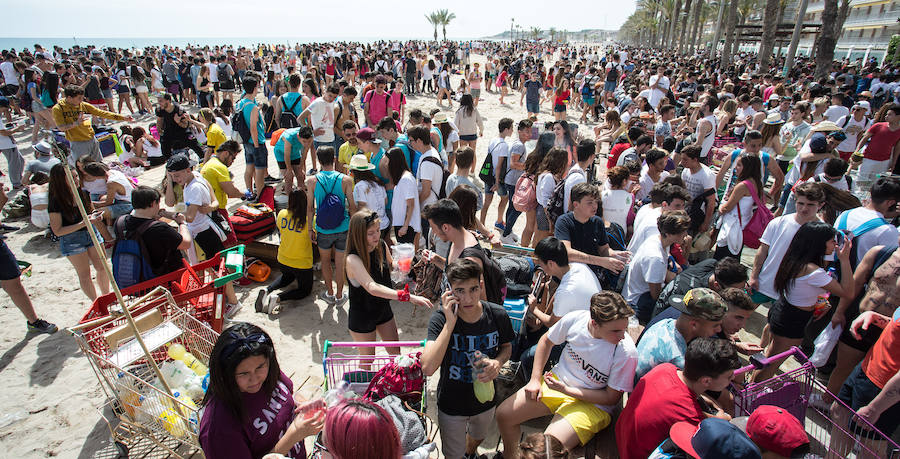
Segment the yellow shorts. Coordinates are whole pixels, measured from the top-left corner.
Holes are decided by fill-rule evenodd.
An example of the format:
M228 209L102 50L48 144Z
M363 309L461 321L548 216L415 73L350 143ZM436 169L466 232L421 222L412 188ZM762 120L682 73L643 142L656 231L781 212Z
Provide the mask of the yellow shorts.
M572 426L579 438L581 445L586 444L595 434L608 426L611 422L610 414L594 405L580 400L549 388L546 383L542 382L540 399L553 413L561 416Z

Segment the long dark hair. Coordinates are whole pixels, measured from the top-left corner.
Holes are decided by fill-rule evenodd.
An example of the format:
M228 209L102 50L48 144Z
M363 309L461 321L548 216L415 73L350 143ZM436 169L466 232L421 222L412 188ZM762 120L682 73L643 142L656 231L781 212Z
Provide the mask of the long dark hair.
M738 160L742 167L741 173L738 176L738 181L741 182L745 180L751 180L756 188L756 192L762 200L764 195L763 185L760 178L762 177L761 164L760 158L754 155L747 154L745 155L741 155Z
M470 94L465 94L461 97L459 102L460 106L457 112L465 111L465 116L472 116L474 112L474 97Z
M476 215L478 199L477 191L472 187L468 185L460 185L453 190L448 197L455 202L459 208L462 218L462 224L464 228L471 230L476 230Z
M524 168L525 173L532 175L538 175L541 171L541 166L542 166L547 153L554 146L555 135L551 132L545 132L540 135L534 148L526 157Z
M819 266L824 266L824 260L827 242L835 237L836 231L831 225L820 221L812 221L801 226L790 243L775 277L774 286L779 293L784 294L793 286L796 279L809 263L813 263Z
M268 361L269 365L268 374L260 390L265 394L271 394L278 383L281 371L277 360L273 342L269 335L258 326L248 323L237 323L224 330L215 343L209 359L209 384L208 389L201 403L205 408L214 398L224 404L237 420L243 422L247 415L242 396L235 379L235 372L238 365L248 357L257 356L264 356Z
M563 120L560 120L555 123L560 125L564 130L564 138L568 146L575 146L575 140L572 135L572 132L569 125L567 121Z
M392 183L396 185L402 177L404 172L411 170L407 164L407 161L402 149L398 147L393 147L388 150L387 154L389 162L388 167Z
M49 198L59 204L61 209L61 213L68 221L80 220L80 213L76 205L69 185L65 173L65 165L60 163L53 166L50 171L48 188ZM90 199L83 190L78 190L85 208L90 211Z
M297 189L290 192L288 196L288 202L287 209L295 226L297 231L301 231L307 225L307 197L306 192L302 189Z
M354 183L358 183L363 181L367 181L372 183L378 186L383 187L382 183L374 174L371 170L357 170L351 169L351 174L354 180Z
M45 72L42 77L41 81L42 85L42 91L46 90L54 104L58 101L59 83L59 75L53 72Z

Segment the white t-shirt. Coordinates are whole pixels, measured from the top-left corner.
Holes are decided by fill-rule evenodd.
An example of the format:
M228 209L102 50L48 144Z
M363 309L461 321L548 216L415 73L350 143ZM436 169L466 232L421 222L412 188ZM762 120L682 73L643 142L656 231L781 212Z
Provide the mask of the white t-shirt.
M216 116L216 123L223 131L225 135L226 139L231 139L233 134L233 128L231 124L222 118Z
M638 359L635 345L628 333L620 342L614 344L606 340L593 337L588 328L590 317L589 311L579 311L568 315L552 326L547 333L548 339L555 344L567 343L557 365L551 370L563 384L574 387L591 390L603 389L607 387L624 392L631 392L633 388L635 371ZM605 411L612 413L614 406L595 405Z
M414 199L412 214L409 224L412 229L417 233L421 232L421 222L419 200L415 177L409 171L405 171L401 179L394 188L391 207L392 211L392 226L402 227L405 222L408 199Z
M858 138L859 134L865 132L872 124L871 120L865 117L861 121L857 121L852 115L844 115L836 123L843 131L847 138L837 146L837 150L844 152L856 150Z
M632 206L634 201L633 195L624 190L604 190L601 196L603 215L603 219L608 222L620 225L623 229L627 229L627 219L628 213Z
M183 192L184 201L187 206L194 205L204 206L211 204L210 186L204 178L195 175L193 180L186 185ZM209 228L211 223L210 217L204 213L198 212L192 222L187 222L187 226L193 237Z
M682 172L682 179L688 192L693 200L707 190L715 188L715 174L710 170L708 166L701 164L701 169L695 174L691 172L689 168L684 168Z
M849 115L849 110L846 106L840 105L832 105L825 111L824 115L826 119L832 122L836 123L844 116Z
M642 171L639 181L640 189L635 197L636 200L641 201L648 196L652 188L657 182L653 181L652 177L650 177L648 172L646 169ZM670 175L667 171L660 172L659 181L661 181Z
M556 181L552 173L548 172L543 172L538 178L536 190L536 200L541 206L546 208L556 185Z
M652 208L649 204L641 207L641 211L648 209L642 213L639 211L640 220L636 217L633 226L633 236L627 247L628 251L634 252L648 239L659 234L657 221L662 211L662 207Z
M590 310L590 297L603 290L596 276L588 266L582 263L570 262L568 272L562 276L554 297L553 316L562 317L573 311Z
M879 226L864 233L857 238L857 248L856 252L859 260L873 247L880 245L891 247L897 247L900 234L897 227L888 224ZM841 215L848 213L846 224L846 229L853 231L866 222L875 218L885 218L882 214L874 210L863 207L859 207L845 211ZM837 223L841 221L840 215L834 224L837 228Z
M585 172L577 163L571 167L567 173L564 188L564 212L568 212L569 208L571 192L572 188L577 184L586 182L587 180Z
M310 120L313 130L324 128L325 133L314 137L315 142L325 142L323 143L333 142L334 138L333 126L335 121L334 116L334 108L333 104L326 101L324 97L319 97L310 104L307 108L310 113Z
M443 177L443 168L430 161L425 161L425 158L432 157L436 159L440 162L440 157L434 148L432 148L422 155L417 172L418 188L421 191L423 180L430 180L431 191L421 204L421 208L437 201Z
M662 99L665 95L665 92L658 90L645 89L639 93L639 96L647 99L649 103L655 110Z
M623 293L623 297L629 305L635 305L642 294L650 291L649 283L664 284L666 273L669 251L663 248L661 240L657 238L653 238L640 246L629 264L629 270L627 274Z
M489 143L488 150L491 153L493 169L496 174L500 166L500 159L505 157L506 163L506 169L509 170L509 162L510 156L509 149L509 145L504 138L498 138L500 137L494 139ZM501 176L501 182L505 178L502 174ZM503 185L500 182L498 186Z
M825 293L823 287L829 283L833 279L821 268L817 268L812 273L795 278L793 283L786 292L785 299L791 305L799 307L809 307L815 305L819 295Z
M774 280L788 247L791 241L801 225L795 220L796 214L791 214L774 218L767 226L760 238L761 242L769 246L768 254L759 274L759 291L769 297L775 299L780 297L774 286Z
M650 87L656 83L657 83L659 89L663 91L667 91L670 86L670 82L669 78L664 75L660 77L658 74L650 77L649 82Z
M214 83L219 82L218 75L218 67L217 63L208 63L206 64L209 69L209 79L211 83Z
M380 221L380 229L383 230L389 226L390 222L386 215L386 203L387 195L384 187L375 184L367 180L362 180L355 184L353 192L354 201L359 205L362 203L368 208L376 212Z
M3 75L5 84L10 85L18 86L20 84L18 80L18 73L15 69L14 63L9 61L3 61L0 65L0 71Z

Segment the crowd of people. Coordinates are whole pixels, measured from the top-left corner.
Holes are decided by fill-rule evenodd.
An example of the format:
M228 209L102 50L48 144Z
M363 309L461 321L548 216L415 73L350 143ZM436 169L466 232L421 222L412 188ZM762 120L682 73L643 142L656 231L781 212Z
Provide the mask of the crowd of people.
M278 235L277 278L257 293L255 310L272 312L313 294L317 270L324 285L318 297L330 305L347 305L349 334L354 341L399 340L393 309L400 302L433 309L427 329L403 331L427 340L419 361L424 375L438 374L436 418L445 458L476 458L493 424L500 430L503 458L564 457L605 429L613 429L619 457L802 457L811 447L801 422L776 407L763 407L739 420L728 390L742 359L761 352L770 357L796 346L809 350L819 332L830 325L843 327L828 381L829 391L890 438L900 421L900 313L898 307L900 164L900 75L897 68L871 62L836 62L827 76L815 79L811 62L802 60L785 75L759 70L755 55L743 53L727 66L716 60L611 44L381 42L360 44L195 48L4 50L0 142L13 192L29 196L32 224L47 231L76 272L81 289L90 301L111 290L98 241L114 251L119 240L142 239L152 278L213 255L238 242L229 223L228 201L261 202L271 188L285 199L275 218ZM223 331L210 357L210 382L198 431L206 457L306 456L303 439L324 432L317 444L336 457L398 458L405 453L391 415L369 401L347 400L320 412L319 401L294 400L292 380L280 369L271 337L256 325L235 322ZM506 245L533 249L533 263L548 276L542 295L525 297L531 313L517 332L503 304L512 294L493 250ZM2 241L2 286L27 318L29 330L52 333L57 327L37 317L20 279L15 256ZM410 243L438 276L398 290L391 247ZM509 361L522 362L528 382L506 400L480 398L474 386L495 380ZM479 110L489 93L502 105L512 105L519 91L520 118L486 119ZM117 120L122 152L108 159L95 134L110 129L103 120ZM543 435L521 437L521 423L552 414ZM158 186L136 185L139 171L162 166L166 176ZM747 341L747 319L766 310L760 339ZM226 288L225 316L231 320L242 307L232 285ZM34 159L26 161L16 142L30 129ZM780 369L780 362L752 373L752 381L767 381ZM407 100L434 97L435 109L407 108ZM69 155L62 162L51 153L64 142ZM77 194L68 187L66 168L76 176ZM482 141L486 127L497 126L497 137ZM244 171L228 170L243 155ZM268 175L273 154L279 177Z

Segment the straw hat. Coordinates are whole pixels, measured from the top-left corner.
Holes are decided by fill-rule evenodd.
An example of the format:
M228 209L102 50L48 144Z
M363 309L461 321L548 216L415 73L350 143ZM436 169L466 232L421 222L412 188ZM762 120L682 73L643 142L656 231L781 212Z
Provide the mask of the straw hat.
M739 78L740 80L745 81L751 80L751 77L748 72L747 74L746 72L739 76Z
M779 113L770 113L766 118L764 121L764 124L771 125L783 124L785 122L784 121Z
M437 113L436 113L432 119L432 124L437 124L446 123L449 121L448 116L446 113L441 112Z
M351 170L362 171L366 171L375 169L374 165L370 163L364 154L356 154L352 156L352 157L348 167Z
M839 131L842 129L834 123L830 121L822 121L813 126L811 130L813 132L828 132Z

